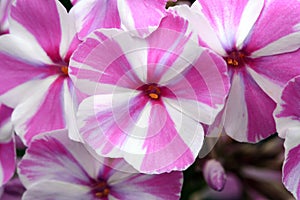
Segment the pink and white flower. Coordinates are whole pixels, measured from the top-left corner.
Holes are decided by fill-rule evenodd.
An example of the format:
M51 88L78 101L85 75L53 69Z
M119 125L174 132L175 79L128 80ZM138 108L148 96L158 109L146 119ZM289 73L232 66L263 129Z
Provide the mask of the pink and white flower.
M9 32L9 27L8 18L10 9L12 2L12 0L0 0L0 35L5 34Z
M87 0L83 1L75 1L75 5L70 12L74 12L76 17L77 27L79 31L79 38L83 39L90 33L95 30L99 28L121 28L125 30L136 30L137 28L138 33L142 36L146 34L150 31L148 27L158 26L161 19L166 13L166 4L168 0L158 0L154 1L150 0L109 0L111 1L103 0Z
M217 122L222 123L225 119L224 126L225 132L237 141L248 142L255 143L275 133L275 124L272 114L276 105L280 98L279 94L285 84L292 78L300 73L299 51L294 51L300 48L300 34L299 30L300 20L300 2L296 0L257 0L253 1L243 0L226 0L222 1L216 0L197 0L190 8L186 6L181 6L173 9L181 16L183 16L189 20L191 29L196 33L199 44L209 48L221 55L227 63L232 85L223 114L223 119L220 115ZM219 126L216 122L215 126Z
M75 51L70 63L70 75L76 87L89 95L94 95L84 100L80 105L78 115L79 131L84 141L101 155L111 157L122 157L141 172L158 173L174 170L183 170L193 163L202 145L204 135L202 126L200 122L208 124L212 123L215 117L222 108L229 88L229 81L224 60L216 55L200 47L189 38L184 35L188 25L182 18L169 15L163 19L158 28L154 32L144 39L133 36L130 32L119 30L97 30Z
M183 178L182 172L175 172L158 175L150 175L140 174L129 165L122 159L99 158L99 160L92 156L83 144L69 140L66 130L61 130L50 133L42 134L36 137L31 143L26 153L18 167L20 178L27 190L23 196L22 200L28 200L37 199L41 200L56 199L79 199L83 200L106 199L122 199L126 200L151 199L179 199Z
M274 115L278 132L281 137L285 138L284 146L285 148L285 160L283 166L283 182L287 189L292 192L294 196L298 199L300 198L300 175L299 177L300 169L300 113L300 76L298 76L288 82L282 93L281 100L277 105Z
M0 98L5 104L15 108L12 115L12 119L16 133L20 136L24 143L28 144L35 135L45 131L58 129L62 129L68 126L72 127L72 117L74 112L72 100L74 93L73 85L68 76L68 65L70 56L79 43L76 34L75 24L72 17L57 0L42 1L36 0L18 0L11 6L10 23L10 34L0 36ZM75 135L70 137L77 139Z
M15 144L13 134L14 134L12 125L11 121L11 117L12 109L2 104L0 104L0 186L1 186L9 181L13 175L15 171L16 163L16 157Z

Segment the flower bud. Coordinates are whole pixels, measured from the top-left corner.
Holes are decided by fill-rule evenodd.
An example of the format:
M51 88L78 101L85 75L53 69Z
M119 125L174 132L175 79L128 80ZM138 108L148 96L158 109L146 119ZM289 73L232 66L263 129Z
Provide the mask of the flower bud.
M217 161L213 159L209 160L204 164L203 170L203 173L205 180L209 186L213 189L217 191L222 191L225 185L227 177L224 169L220 162Z

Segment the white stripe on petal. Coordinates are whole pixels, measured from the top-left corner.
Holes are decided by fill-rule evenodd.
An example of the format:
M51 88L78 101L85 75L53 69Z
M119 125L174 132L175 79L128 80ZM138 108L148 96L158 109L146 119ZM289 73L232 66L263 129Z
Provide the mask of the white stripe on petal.
M297 33L292 33L283 37L279 38L281 39L276 40L262 48L252 53L250 57L253 58L261 57L264 56L268 56L285 53L291 52L296 50L300 48L300 32L295 32Z
M247 124L248 126L248 115L246 103L244 93L244 84L241 75L237 74L235 74L234 76L233 74L233 79L231 88L227 101L225 108L225 114L226 114L224 127L227 134L233 138L239 141L248 141L247 134L246 135L248 129Z
M244 9L243 13L240 20L240 23L237 30L236 37L236 47L240 48L244 47L242 46L245 39L248 35L250 31L260 15L264 5L264 0L257 0L253 1L249 1Z

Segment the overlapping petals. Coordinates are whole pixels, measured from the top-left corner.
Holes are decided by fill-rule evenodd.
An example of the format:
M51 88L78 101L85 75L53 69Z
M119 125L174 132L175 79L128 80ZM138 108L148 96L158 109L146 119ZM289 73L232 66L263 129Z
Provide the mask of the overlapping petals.
M121 159L100 158L96 160L85 147L82 143L70 141L67 135L67 131L64 130L40 135L31 143L27 152L19 165L19 172L21 180L27 189L23 197L24 200L29 199L67 199L71 198L88 200L99 199L179 199L179 196L182 184L182 172L173 172L168 174L154 175L148 175L140 174L125 162Z
M86 37L89 33L99 28L121 28L125 30L137 30L140 35L142 36L150 32L149 27L158 26L161 19L166 13L165 7L166 7L167 0L158 0L154 1L148 0L113 0L109 1L105 0L88 0L84 1L77 1L74 7L71 12L74 12L76 17L77 27L79 31L79 37L82 39Z
M300 51L294 51L300 48L299 16L300 6L299 1L279 1L275 0L265 1L261 0L255 1L238 0L232 1L198 0L193 4L191 9L186 6L183 6L174 8L175 12L189 20L190 24L190 29L196 33L199 44L209 48L221 55L226 60L231 78L232 85L226 105L223 112L224 116L219 118L225 118L224 123L225 132L234 139L245 142L257 142L276 132L275 123L272 117L272 113L276 105L280 98L280 92L285 84L292 78L300 73L299 62L298 55ZM271 23L276 12L281 14L276 16L276 23ZM219 127L218 123L213 125Z
M142 39L133 36L128 32L117 30L109 30L95 31L75 52L70 65L70 75L74 82L76 87L92 96L84 100L78 110L79 131L85 141L101 155L112 157L123 157L139 171L153 173L184 169L192 163L197 155L202 145L203 137L203 130L200 122L211 124L217 114L222 108L229 86L229 82L224 61L216 55L197 46L190 38L184 35L188 24L182 18L169 15L163 19L158 29L146 38Z
M77 104L71 98L74 91L71 81L68 77L68 64L70 56L79 43L76 34L75 24L72 18L58 1L54 0L40 2L36 1L17 0L11 9L10 34L0 37L0 82L1 86L0 93L0 99L8 105L15 108L12 117L16 132L27 145L33 136L41 132L64 128L71 123L73 109L71 105Z
M299 175L300 171L300 159L299 155L300 151L300 114L300 106L299 102L300 98L300 77L298 76L288 82L283 91L281 97L281 101L277 105L274 115L278 132L281 137L285 138L285 144L284 142L285 152L285 159L283 167L283 182L287 189L292 192L294 196L298 199L300 198L300 179Z

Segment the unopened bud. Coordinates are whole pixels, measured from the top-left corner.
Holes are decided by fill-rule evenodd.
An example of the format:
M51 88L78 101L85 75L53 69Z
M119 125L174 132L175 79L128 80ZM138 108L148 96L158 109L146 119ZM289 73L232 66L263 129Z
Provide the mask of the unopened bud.
M222 191L225 185L227 177L224 169L220 162L217 161L213 159L210 159L212 160L208 160L204 165L203 170L204 177L208 185L213 189L217 191Z

